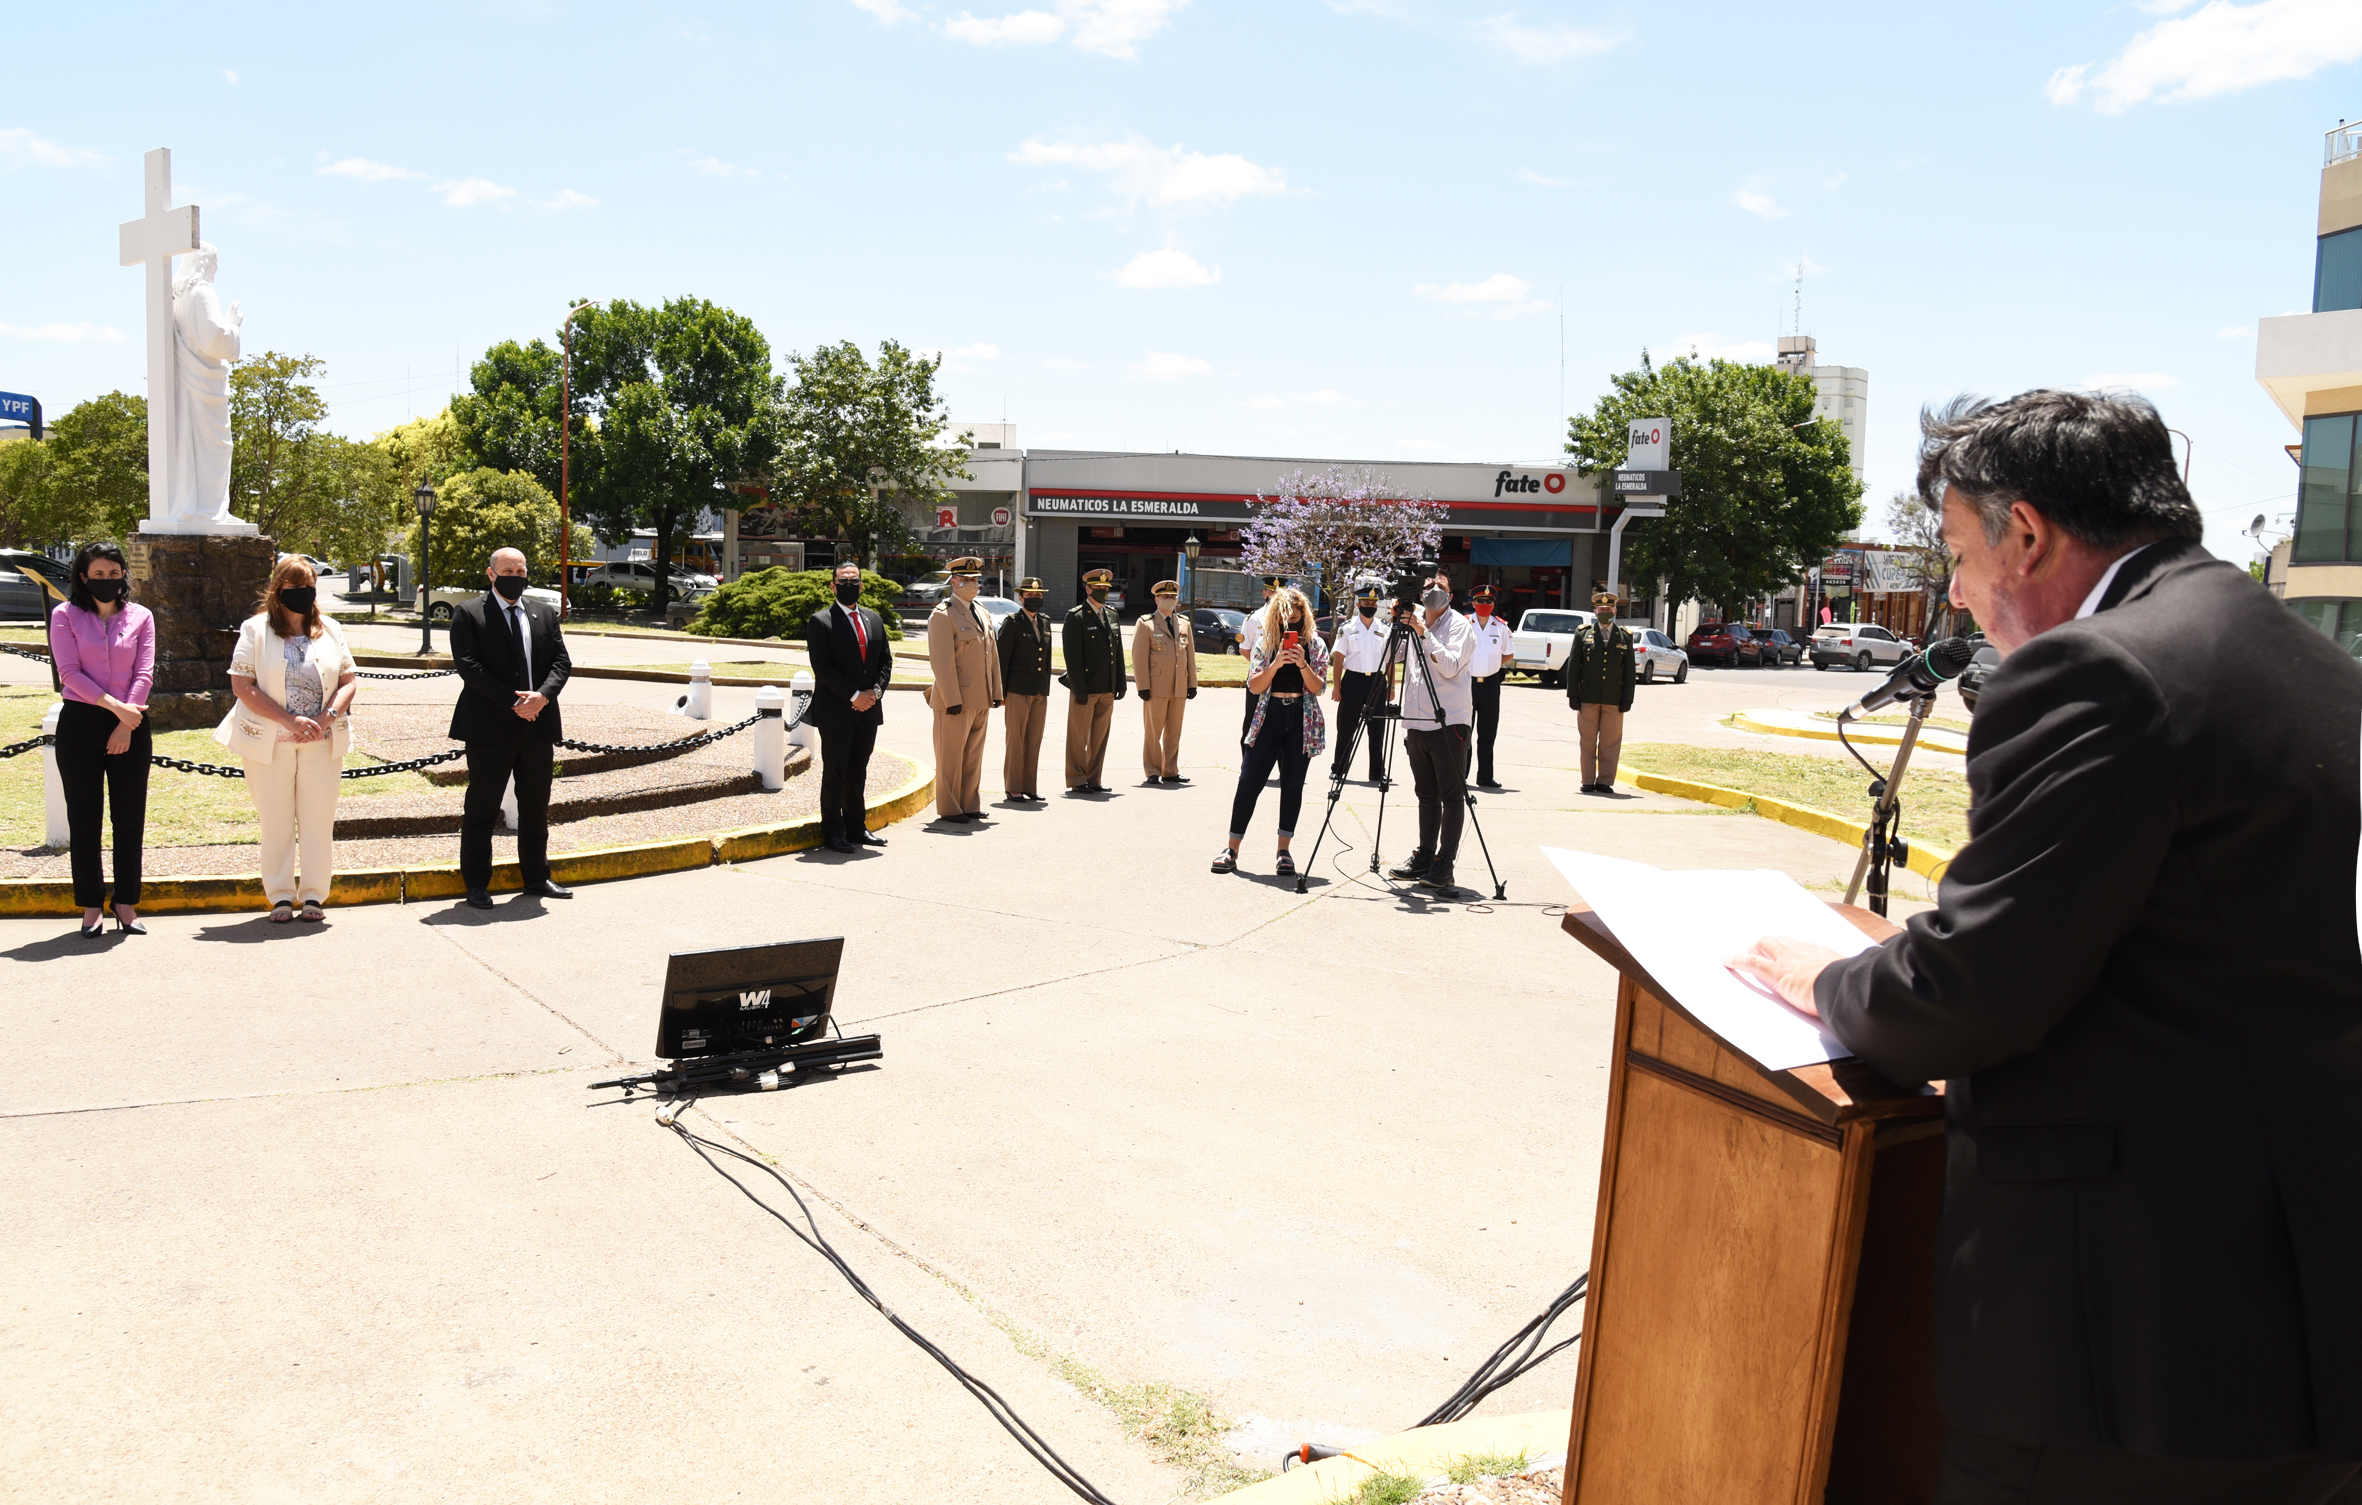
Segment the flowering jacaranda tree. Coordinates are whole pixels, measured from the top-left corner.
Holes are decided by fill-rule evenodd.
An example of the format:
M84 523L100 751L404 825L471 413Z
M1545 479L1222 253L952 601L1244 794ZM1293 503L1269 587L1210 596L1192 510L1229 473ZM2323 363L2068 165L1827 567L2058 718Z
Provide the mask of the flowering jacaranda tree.
M1448 507L1425 497L1405 495L1386 474L1368 466L1349 470L1333 466L1316 473L1299 470L1281 479L1274 495L1254 497L1252 519L1241 529L1241 564L1251 574L1315 578L1334 600L1360 576L1388 576L1399 561L1435 557Z

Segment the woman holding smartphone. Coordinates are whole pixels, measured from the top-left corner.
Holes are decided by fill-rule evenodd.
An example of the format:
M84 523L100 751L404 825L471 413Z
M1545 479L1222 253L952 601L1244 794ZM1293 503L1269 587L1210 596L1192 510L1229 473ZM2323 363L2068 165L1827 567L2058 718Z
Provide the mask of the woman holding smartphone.
M1275 873L1290 877L1296 872L1289 847L1302 804L1303 786L1310 763L1326 746L1326 730L1318 696L1327 679L1328 651L1317 633L1308 599L1293 587L1281 586L1263 611L1260 635L1249 657L1248 693L1256 699L1244 739L1245 756L1234 798L1227 846L1212 863L1212 872L1226 874L1236 871L1238 851L1267 777L1276 765L1282 778Z

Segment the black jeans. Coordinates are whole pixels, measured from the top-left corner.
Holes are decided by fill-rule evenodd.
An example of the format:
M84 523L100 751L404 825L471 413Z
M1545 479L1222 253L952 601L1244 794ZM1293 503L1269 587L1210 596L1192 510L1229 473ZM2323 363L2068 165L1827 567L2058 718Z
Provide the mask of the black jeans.
M1233 838L1243 838L1264 785L1275 765L1280 773L1279 837L1291 837L1301 810L1304 782L1310 763L1303 746L1303 699L1285 700L1274 697L1254 744L1248 748L1234 799L1229 832Z
M1332 762L1332 777L1350 775L1347 760L1352 732L1367 700L1383 700L1385 678L1378 674L1347 671L1340 687L1335 734L1335 751ZM1377 783L1382 777L1382 744L1387 722L1374 722L1363 737L1370 782Z
M2018 1443L1947 1429L1933 1505L2355 1505L2362 1500L2362 1469L2351 1463L2329 1464L2316 1457L2249 1463L2166 1458L2093 1445L2038 1445Z
M492 832L499 821L503 793L513 777L516 788L518 812L517 851L522 883L529 891L550 877L547 856L547 809L553 780L554 745L536 734L505 742L472 741L465 744L469 776L461 826L460 867L464 884L471 893L489 889L493 865Z
M866 777L877 734L877 725L863 718L849 722L820 726L821 763L818 800L824 838L854 838L857 833L866 832Z
M62 702L54 747L68 818L71 869L76 905L84 910L105 907L107 890L101 856L107 806L111 804L114 848L113 903L136 906L140 902L145 808L152 750L151 730L145 717L132 732L128 749L117 756L105 753L106 742L120 724L114 714L102 706L69 700Z
M1477 779L1480 783L1493 782L1493 748L1499 728L1501 709L1501 691L1507 670L1501 670L1491 677L1472 679L1471 686L1474 718Z
M1465 816L1466 727L1453 724L1439 731L1405 728L1405 759L1409 763L1417 798L1420 830L1419 850L1441 866L1454 862Z

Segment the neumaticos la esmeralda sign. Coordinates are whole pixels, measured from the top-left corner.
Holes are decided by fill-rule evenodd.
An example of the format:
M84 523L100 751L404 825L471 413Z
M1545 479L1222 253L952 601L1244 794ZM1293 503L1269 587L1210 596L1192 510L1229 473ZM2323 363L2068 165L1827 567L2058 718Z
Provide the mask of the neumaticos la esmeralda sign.
M1593 485L1571 481L1568 473L1560 470L1525 471L1504 469L1485 477L1475 496L1435 498L1449 509L1447 524L1463 527L1588 528L1597 500ZM1038 518L1069 518L1105 523L1132 522L1183 525L1202 523L1240 524L1253 518L1254 498L1236 495L1076 489L1031 491L1025 505L1029 515Z

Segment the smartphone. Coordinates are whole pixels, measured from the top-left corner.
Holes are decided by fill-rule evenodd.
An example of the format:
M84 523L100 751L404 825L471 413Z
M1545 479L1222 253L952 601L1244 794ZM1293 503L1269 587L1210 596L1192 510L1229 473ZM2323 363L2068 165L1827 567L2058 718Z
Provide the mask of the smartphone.
M1299 634L1292 630L1284 634L1282 641L1282 653L1297 646L1299 639Z

